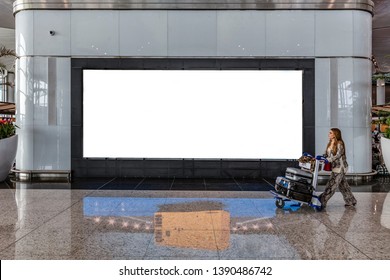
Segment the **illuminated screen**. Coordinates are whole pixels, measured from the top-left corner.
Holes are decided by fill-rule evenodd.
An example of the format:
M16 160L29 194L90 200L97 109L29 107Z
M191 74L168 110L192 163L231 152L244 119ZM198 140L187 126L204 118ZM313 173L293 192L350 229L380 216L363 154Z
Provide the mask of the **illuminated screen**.
M154 158L243 159L295 159L301 157L302 151L302 71L290 70L286 71L240 70L83 70L83 158Z

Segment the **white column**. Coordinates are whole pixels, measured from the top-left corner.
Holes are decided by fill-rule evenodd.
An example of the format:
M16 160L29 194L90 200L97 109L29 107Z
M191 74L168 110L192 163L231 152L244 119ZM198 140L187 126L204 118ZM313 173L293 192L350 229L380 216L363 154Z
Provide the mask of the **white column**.
M377 100L376 104L379 105L385 104L385 80L383 79L377 79Z
M331 127L337 127L341 129L344 141L346 145L347 157L349 166L348 173L366 173L371 172L371 164L372 160L371 149L371 74L371 61L367 59L353 58L317 58L315 67L316 71L315 90L316 116L315 120L316 124L316 154L323 153L328 140L327 136L328 132Z

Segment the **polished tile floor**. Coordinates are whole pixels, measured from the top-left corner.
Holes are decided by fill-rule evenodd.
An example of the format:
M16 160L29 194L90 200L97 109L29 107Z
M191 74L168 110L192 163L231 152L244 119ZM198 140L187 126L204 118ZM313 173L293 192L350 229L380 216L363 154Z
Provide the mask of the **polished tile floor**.
M289 202L284 209L276 209L274 198L269 192L272 188L273 180L215 180L205 179L191 180L177 179L173 180L151 179L121 179L77 180L72 183L0 183L0 259L184 259L376 259L390 259L390 177L380 177L367 184L353 184L352 188L358 202L355 209L345 208L341 195L338 191L329 202L326 211L318 212L307 206L299 207Z

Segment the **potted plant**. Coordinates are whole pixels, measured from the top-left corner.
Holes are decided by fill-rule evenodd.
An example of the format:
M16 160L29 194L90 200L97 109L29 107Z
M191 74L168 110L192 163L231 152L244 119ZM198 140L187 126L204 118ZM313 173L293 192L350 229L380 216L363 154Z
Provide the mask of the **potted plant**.
M7 119L3 118L5 119L0 119L0 182L6 179L11 169L15 159L16 155L18 140L16 133L16 129L17 127L12 119Z
M15 160L17 148L18 140L18 136L14 133L17 127L14 123L14 119L8 118L0 118L0 182L6 179L12 167ZM0 46L0 86L2 86L2 98L0 101L7 102L8 100L7 94L9 87L13 89L14 85L13 82L9 80L10 69L14 68L15 59L17 58L15 51L4 46Z

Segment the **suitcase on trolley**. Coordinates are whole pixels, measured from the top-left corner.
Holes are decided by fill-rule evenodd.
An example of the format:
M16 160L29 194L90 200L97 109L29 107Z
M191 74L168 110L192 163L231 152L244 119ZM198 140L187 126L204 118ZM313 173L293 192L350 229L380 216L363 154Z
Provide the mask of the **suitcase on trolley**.
M286 170L285 175L286 178L306 184L311 184L312 182L312 173L303 170L299 168L288 167Z
M323 209L320 198L316 192L318 177L318 173L323 170L324 164L328 161L322 156L313 157L306 153L304 153L302 157L298 160L300 168L287 168L285 172L285 176L280 176L276 178L274 190L269 191L274 195L277 208L283 209L286 201L296 201L300 206L305 204L319 211Z
M311 201L313 190L313 186L309 184L296 181L283 177L277 177L275 187L276 192L289 198L292 199L300 201L307 202L307 203Z

